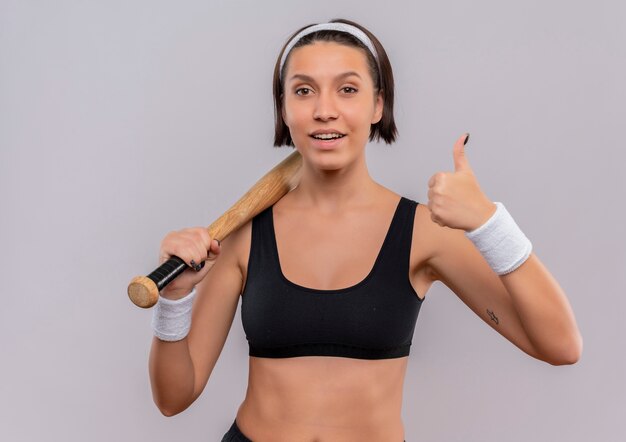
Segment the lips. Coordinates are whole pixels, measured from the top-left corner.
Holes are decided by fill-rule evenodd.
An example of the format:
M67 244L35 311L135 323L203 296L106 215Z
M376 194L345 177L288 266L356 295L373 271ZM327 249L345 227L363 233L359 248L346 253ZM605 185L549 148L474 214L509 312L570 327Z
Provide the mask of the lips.
M332 138L328 140L324 140L315 138L316 137L311 136L312 140L312 145L317 148L324 150L328 150L333 149L341 144L346 136L336 138Z
M326 138L312 135L311 137L317 140L326 141L332 140L339 139L343 138L345 135L341 134L342 135L337 134L336 135L329 137Z
M345 133L344 133L339 130L333 128L329 128L327 129L320 129L310 133L310 136L314 137L315 135L336 134L343 136L345 136Z

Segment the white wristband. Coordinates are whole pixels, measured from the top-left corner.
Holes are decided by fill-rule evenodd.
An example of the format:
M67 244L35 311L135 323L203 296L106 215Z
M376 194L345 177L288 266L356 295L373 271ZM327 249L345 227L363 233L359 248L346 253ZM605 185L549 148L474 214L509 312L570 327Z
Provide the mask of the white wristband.
M184 339L189 332L191 324L192 308L193 300L196 293L195 286L190 293L184 297L176 300L172 300L159 296L158 301L153 310L152 325L153 331L155 336L164 341L178 341Z
M494 214L481 226L471 231L465 233L466 237L472 241L496 274L503 275L512 272L527 260L532 250L532 244L519 227L501 202L495 202L497 208Z

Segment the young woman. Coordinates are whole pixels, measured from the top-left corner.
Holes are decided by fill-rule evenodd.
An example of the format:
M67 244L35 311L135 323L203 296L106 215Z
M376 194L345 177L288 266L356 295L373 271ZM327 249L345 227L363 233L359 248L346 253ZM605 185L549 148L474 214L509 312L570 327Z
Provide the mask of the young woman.
M405 437L401 416L402 390L411 342L420 307L432 282L441 281L484 321L528 355L555 365L576 363L581 354L582 342L571 307L559 285L531 250L532 246L501 203L493 203L483 194L463 152L469 133L459 137L453 148L455 172L434 174L429 183L428 206L401 196L375 182L368 173L365 150L368 140L395 141L396 131L393 115L394 84L391 66L382 45L366 28L345 19L302 28L288 40L275 66L276 146L292 145L303 155L302 176L298 186L219 244L202 226L169 233L161 243L160 262L176 254L192 267L163 289L153 317L154 337L150 355L150 375L154 401L166 417L184 411L202 392L223 348L241 295L243 324L250 350L248 390L224 441L322 441L401 442Z

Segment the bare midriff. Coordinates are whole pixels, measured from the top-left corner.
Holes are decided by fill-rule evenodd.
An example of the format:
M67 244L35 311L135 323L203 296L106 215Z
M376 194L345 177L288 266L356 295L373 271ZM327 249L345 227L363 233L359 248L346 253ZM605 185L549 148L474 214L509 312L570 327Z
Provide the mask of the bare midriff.
M281 359L250 357L248 387L245 399L239 408L236 418L237 424L243 433L255 442L295 441L302 442L390 442L404 440L404 430L401 415L403 386L408 357L374 360L319 356L308 356Z

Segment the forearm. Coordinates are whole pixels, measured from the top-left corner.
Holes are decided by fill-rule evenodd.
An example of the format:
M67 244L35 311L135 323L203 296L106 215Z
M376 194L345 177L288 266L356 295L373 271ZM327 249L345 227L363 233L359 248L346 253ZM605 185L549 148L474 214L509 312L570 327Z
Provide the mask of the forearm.
M554 365L571 364L576 362L580 357L582 350L582 338L577 326L573 311L565 294L555 279L540 261L534 252L522 265L512 272L500 277L512 299L525 331L538 353L542 355L544 360Z
M149 361L149 371L154 402L164 415L169 416L180 413L188 407L193 401L194 381L194 369L188 345L187 337L179 341L169 342L163 341L154 336L152 344Z

